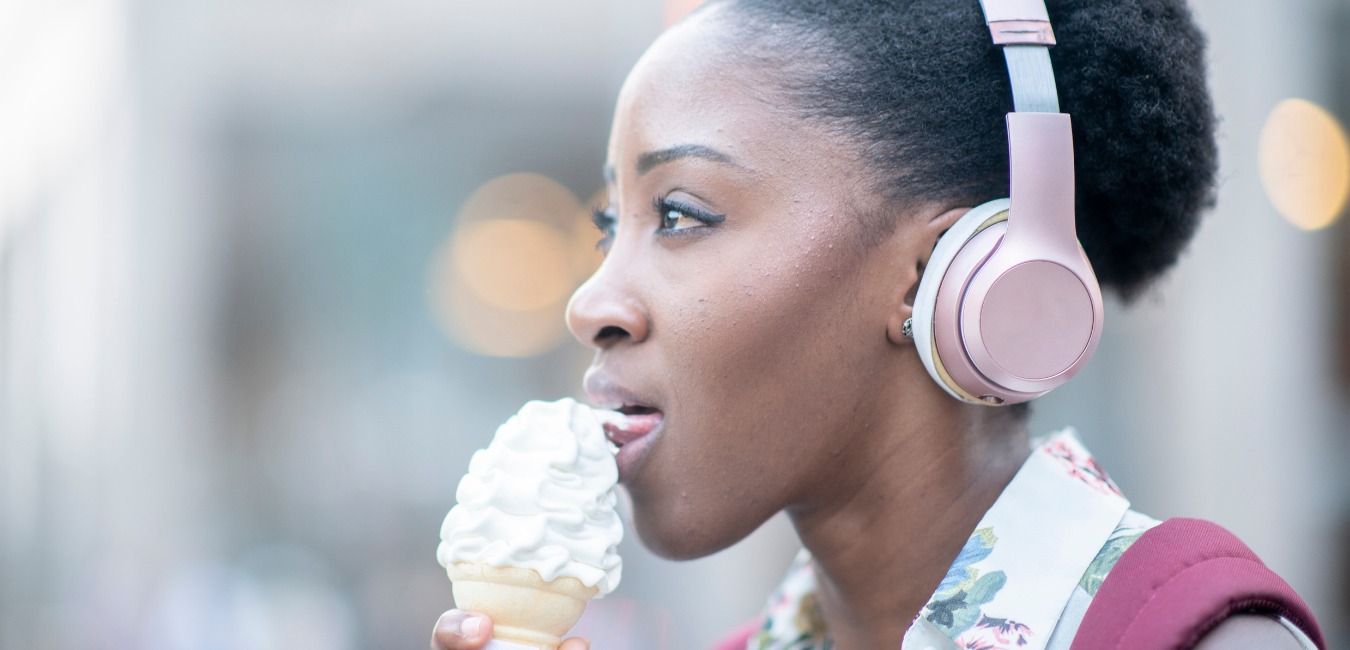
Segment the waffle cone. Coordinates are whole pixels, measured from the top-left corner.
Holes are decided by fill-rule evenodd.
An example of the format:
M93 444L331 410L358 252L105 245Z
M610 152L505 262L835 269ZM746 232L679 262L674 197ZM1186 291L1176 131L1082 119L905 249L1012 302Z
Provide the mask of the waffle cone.
M482 564L463 563L447 566L447 572L451 581L456 607L489 615L493 622L494 638L548 650L556 650L564 634L576 623L590 600L598 594L598 587L587 587L575 578L561 577L547 583L535 570L513 567L494 567Z

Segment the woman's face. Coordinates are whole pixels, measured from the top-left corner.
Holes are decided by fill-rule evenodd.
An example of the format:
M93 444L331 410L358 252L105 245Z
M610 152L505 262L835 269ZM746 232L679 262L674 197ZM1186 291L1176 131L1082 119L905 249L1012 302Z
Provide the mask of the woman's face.
M631 72L620 94L608 147L608 207L602 221L612 220L604 264L574 296L568 310L569 327L580 340L598 349L584 382L594 404L641 413L625 430L609 427L611 438L623 444L617 456L622 481L630 492L638 535L656 552L675 559L703 556L737 542L782 508L815 508L848 489L852 461L867 449L869 434L905 400L897 378L918 363L886 334L918 276L907 251L932 244L910 245L903 216L895 232L868 246L864 220L887 218L873 196L855 150L820 126L792 115L772 83L772 75L729 54L716 10L695 17L663 35Z

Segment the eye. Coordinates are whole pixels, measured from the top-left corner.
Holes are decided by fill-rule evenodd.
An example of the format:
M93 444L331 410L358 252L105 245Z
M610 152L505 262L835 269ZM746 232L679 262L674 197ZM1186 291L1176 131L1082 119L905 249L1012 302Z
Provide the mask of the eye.
M671 233L707 227L720 223L725 220L725 216L713 214L707 211L686 203L659 196L653 203L660 220L660 231Z
M683 230L705 226L705 224L697 220L683 211L677 208L665 207L661 217L661 228L664 230Z

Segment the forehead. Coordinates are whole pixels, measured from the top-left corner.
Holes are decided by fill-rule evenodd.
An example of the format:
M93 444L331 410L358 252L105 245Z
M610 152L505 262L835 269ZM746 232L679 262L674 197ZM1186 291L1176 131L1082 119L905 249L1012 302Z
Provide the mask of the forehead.
M771 73L735 53L734 37L719 18L719 9L699 13L663 34L646 52L628 76L619 96L610 143L609 157L611 164L631 167L640 152L690 144L712 146L740 161L748 162L808 144L799 140L809 134L798 134L793 145L783 141L783 128L803 123L789 109Z

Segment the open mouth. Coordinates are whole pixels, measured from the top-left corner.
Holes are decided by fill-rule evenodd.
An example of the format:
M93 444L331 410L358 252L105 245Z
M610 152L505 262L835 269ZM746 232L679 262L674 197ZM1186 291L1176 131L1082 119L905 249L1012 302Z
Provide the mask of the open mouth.
M650 406L638 404L625 404L612 412L616 415L602 418L604 430L607 438L615 445L620 448L651 433L660 424L664 417L664 413L659 409Z
M653 407L640 405L625 405L617 409L618 412L628 416L639 415L644 415L661 412L660 410Z

